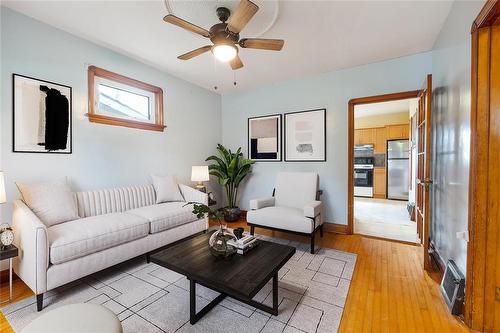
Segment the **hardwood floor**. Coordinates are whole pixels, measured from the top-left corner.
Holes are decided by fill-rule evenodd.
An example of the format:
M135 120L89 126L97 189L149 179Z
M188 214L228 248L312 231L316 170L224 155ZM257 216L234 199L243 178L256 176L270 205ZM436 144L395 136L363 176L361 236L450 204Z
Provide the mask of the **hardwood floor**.
M33 292L19 279L15 279L13 282L13 295L12 304L27 297L33 296ZM8 299L9 290L9 286L8 279L0 280L0 301ZM0 333L9 333L14 332L2 313L0 311ZM0 309L11 304L11 303L0 304Z
M357 263L345 308L339 332L470 332L470 330L455 317L450 314L439 292L438 273L429 275L423 271L422 264L423 260L421 247L356 235L340 235L326 232L324 238L316 237L320 246L328 247L358 254ZM14 287L14 302L32 295L31 291L20 280L16 280ZM298 236L256 228L256 232L268 235L307 242L309 241ZM0 333L13 332L5 318L0 313ZM4 300L8 293L8 283L2 283L0 287L0 298ZM230 224L230 227L246 226L245 221Z

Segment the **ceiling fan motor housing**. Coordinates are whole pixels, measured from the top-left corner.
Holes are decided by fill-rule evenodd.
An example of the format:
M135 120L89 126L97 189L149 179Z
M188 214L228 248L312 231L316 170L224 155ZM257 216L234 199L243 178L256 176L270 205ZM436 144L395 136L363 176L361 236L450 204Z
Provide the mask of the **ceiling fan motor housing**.
M210 40L211 40L213 44L234 44L238 43L239 39L239 34L235 33L232 32L227 29L227 23L219 23L212 26L209 31L210 36Z

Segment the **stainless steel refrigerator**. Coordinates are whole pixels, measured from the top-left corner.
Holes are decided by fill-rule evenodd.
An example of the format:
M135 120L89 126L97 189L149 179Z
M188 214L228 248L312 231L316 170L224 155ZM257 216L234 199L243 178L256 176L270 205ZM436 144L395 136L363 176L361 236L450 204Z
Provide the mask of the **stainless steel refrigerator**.
M409 192L409 140L391 140L387 142L387 198L389 199L408 200Z

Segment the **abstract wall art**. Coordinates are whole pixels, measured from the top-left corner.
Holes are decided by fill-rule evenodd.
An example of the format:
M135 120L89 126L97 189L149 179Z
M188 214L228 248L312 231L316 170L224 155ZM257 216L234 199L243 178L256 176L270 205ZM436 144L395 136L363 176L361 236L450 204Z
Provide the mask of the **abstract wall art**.
M272 115L249 118L248 121L248 151L249 159L256 161L282 161L282 146L281 142L282 138L281 127L282 115Z
M295 161L299 162L316 161L326 161L326 109L311 110L288 113L284 114L285 130L285 161L291 162Z
M71 154L72 150L72 100L72 87L17 74L13 74L13 152L38 153L58 153Z

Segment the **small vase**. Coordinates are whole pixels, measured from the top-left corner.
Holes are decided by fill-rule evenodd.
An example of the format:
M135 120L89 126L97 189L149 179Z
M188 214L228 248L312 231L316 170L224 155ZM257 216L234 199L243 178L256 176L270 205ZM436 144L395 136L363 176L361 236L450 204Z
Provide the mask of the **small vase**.
M241 210L237 207L231 208L227 207L226 207L223 209L224 213L224 220L227 222L233 222L238 221L241 215Z
M226 243L230 240L237 240L237 238L230 232L226 228L226 227L221 224L219 229L214 232L211 236L209 240L209 244L210 252L216 257L220 257L226 259L230 257L236 253L236 248Z

